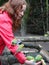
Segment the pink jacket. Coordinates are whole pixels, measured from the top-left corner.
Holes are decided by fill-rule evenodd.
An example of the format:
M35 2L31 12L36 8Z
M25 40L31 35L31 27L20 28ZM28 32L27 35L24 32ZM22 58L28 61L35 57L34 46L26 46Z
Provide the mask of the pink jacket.
M18 60L22 65L24 63L26 59L25 55L21 52L16 53L18 52L15 51L19 48L18 47L17 45L13 46L11 41L15 38L14 37L12 30L12 21L10 16L6 11L2 12L0 9L0 55L1 55L6 45L8 48Z

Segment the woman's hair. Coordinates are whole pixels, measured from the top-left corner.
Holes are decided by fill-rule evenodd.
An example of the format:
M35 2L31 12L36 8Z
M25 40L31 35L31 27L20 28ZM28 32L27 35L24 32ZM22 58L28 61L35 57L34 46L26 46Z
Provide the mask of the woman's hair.
M19 6L26 5L27 5L26 1L24 0L10 0L10 6L11 4L12 8L17 9L19 8ZM19 21L16 17L16 19L13 23L13 30L15 30L19 28L20 28L21 22L21 18ZM17 15L17 17L18 17L18 16Z
M10 3L12 7L16 7L16 8L20 5L25 5L23 4L27 5L26 1L24 0L9 0Z
M9 0L8 2L4 4L1 8L4 10L5 10L11 15L13 22L13 30L15 30L19 27L21 22L20 23L21 19L19 20L16 18L15 20L15 14L17 13L14 12L16 7L17 10L18 8L18 7L23 5L27 5L26 1L24 0Z

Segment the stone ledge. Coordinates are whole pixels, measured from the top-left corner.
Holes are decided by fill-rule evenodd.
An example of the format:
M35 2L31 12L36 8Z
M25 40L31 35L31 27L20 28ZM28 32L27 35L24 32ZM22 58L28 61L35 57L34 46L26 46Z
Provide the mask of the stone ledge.
M22 41L27 42L39 41L49 41L49 36L45 37L46 36L23 36L19 37L21 36L16 36L17 39L21 39Z

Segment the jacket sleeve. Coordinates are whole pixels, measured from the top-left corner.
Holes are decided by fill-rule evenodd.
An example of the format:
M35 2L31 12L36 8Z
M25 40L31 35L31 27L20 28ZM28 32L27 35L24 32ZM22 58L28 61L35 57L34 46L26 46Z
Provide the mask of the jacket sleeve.
M1 25L0 23L0 35L2 38L5 44L8 48L18 60L22 65L24 63L26 59L25 55L21 52L18 52L17 54L16 50L18 49L18 46L16 45L13 46L11 41L14 39L14 36L12 32L12 28L9 24L5 23Z

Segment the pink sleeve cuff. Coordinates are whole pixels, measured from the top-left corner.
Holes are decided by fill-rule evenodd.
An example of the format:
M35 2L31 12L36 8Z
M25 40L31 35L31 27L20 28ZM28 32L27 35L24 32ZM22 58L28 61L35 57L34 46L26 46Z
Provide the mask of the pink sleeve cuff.
M23 64L24 64L26 59L25 55L21 52L19 52L15 54L15 56L20 63Z

